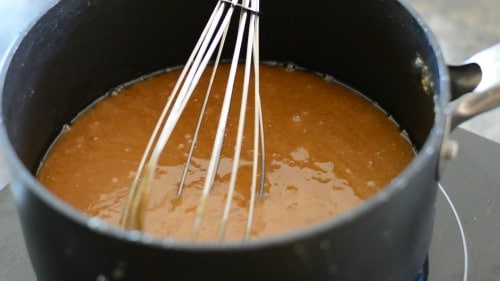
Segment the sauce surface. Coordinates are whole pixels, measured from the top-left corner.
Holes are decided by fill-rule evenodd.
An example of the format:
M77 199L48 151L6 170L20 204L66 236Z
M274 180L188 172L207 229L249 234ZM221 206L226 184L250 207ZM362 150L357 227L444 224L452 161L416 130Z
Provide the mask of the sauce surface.
M266 146L266 184L263 198L257 201L251 237L274 235L306 226L339 214L361 203L381 189L403 170L415 155L411 146L388 116L367 100L344 86L326 81L321 77L301 71L262 65L261 70L261 94ZM175 71L156 75L135 83L104 99L80 116L58 140L47 155L38 172L38 179L61 199L90 216L97 216L112 224L118 224L131 182L154 126L179 74ZM144 231L162 237L167 236L180 239L189 239L211 151L227 77L228 67L223 65L219 70L192 162L184 191L179 198L176 193L208 81L208 74L204 77L171 137L160 159L148 204ZM209 198L199 239L209 241L215 240L219 226L227 190L237 127L241 83L238 79L217 177ZM253 105L248 108L238 181L226 233L225 240L242 239L247 221L253 138Z

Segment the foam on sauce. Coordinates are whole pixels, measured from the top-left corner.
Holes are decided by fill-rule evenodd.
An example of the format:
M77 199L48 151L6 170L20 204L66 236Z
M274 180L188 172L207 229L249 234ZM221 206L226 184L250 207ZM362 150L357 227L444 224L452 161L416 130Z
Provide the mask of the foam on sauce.
M381 111L366 99L340 84L328 82L318 76L302 71L262 65L261 70L261 94L266 142L266 183L264 197L257 201L252 232L253 237L272 235L300 228L335 216L361 203L381 189L403 170L414 156L414 151L395 124ZM153 76L126 87L104 99L82 114L59 138L47 155L38 172L38 179L60 198L90 216L97 216L113 224L117 224L132 180L143 152L159 115L179 75L179 70ZM218 70L218 76L196 149L185 188L180 198L175 195L192 138L196 122L208 81L208 74L203 78L172 136L160 160L149 201L145 231L154 235L186 239L190 238L196 209L200 196L209 159L228 72L227 65ZM220 164L215 184L210 195L200 236L200 240L214 240L218 229L230 173L239 107L238 94L242 86L238 80ZM253 139L253 106L247 112L242 158L235 195L226 234L226 240L242 239L247 219Z

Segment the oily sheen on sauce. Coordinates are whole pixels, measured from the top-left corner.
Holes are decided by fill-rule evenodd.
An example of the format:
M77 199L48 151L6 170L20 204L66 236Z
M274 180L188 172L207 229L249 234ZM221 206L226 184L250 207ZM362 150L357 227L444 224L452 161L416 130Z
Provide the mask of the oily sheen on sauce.
M251 237L274 235L306 226L339 214L361 203L385 186L390 180L399 174L415 155L412 147L395 124L384 113L365 98L338 83L329 82L321 77L302 71L261 65L261 94L266 144L266 165L265 192L263 198L257 201ZM105 98L80 115L60 137L47 154L38 172L38 179L58 197L90 216L97 216L112 224L117 224L133 177L158 117L173 87L180 72L172 71L151 76L136 82ZM209 159L228 72L228 67L224 65L218 70L213 96L210 100L184 191L179 198L176 194L178 185L208 82L209 75L205 75L162 154L156 174L147 210L145 231L158 236L185 239L190 237L194 219ZM215 239L223 210L230 173L239 107L238 92L242 87L240 78L235 85L236 94L233 101L221 159L215 184L210 195L199 239L210 242ZM241 163L238 175L237 187L225 236L226 240L243 239L248 212L253 136L253 100L248 109Z

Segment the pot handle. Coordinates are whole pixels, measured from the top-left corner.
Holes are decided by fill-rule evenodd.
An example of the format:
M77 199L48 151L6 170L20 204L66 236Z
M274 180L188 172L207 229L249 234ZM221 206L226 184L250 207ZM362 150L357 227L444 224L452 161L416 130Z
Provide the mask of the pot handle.
M482 74L481 67L476 63L466 63L466 64L455 66L448 66L449 76L450 76L451 98L453 100L457 99L463 95L467 93L472 92L479 84L482 78Z
M452 130L465 121L475 116L500 106L500 43L480 52L469 59L461 66L449 66L450 73L452 94L454 101L450 103L447 109L449 113L450 123L450 129Z
M461 66L449 66L450 78L450 84L452 91L452 100L446 108L448 118L440 153L440 158L438 166L438 179L442 174L446 160L454 159L458 152L458 143L448 137L450 132L463 122L475 116L500 106L500 43L495 45L484 50L473 56Z
M495 108L500 107L500 83L491 88L487 89L476 94L475 93L466 95L461 99L457 101L457 104L452 104L453 107L450 113L450 128L452 130L465 121L475 116Z

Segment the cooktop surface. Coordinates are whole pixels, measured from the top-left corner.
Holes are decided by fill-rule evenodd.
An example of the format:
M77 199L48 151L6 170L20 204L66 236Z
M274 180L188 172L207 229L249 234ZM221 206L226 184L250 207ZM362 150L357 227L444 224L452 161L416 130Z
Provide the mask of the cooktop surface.
M453 203L462 224L467 247L468 273L468 280L474 281L491 280L500 280L500 144L485 139L462 129L457 129L451 136L460 143L460 150L457 158L449 162L446 168L441 182L443 188ZM453 211L443 192L439 192L436 205L437 211L432 243L429 255L429 281L435 281L462 280L465 269L463 243L460 231Z

